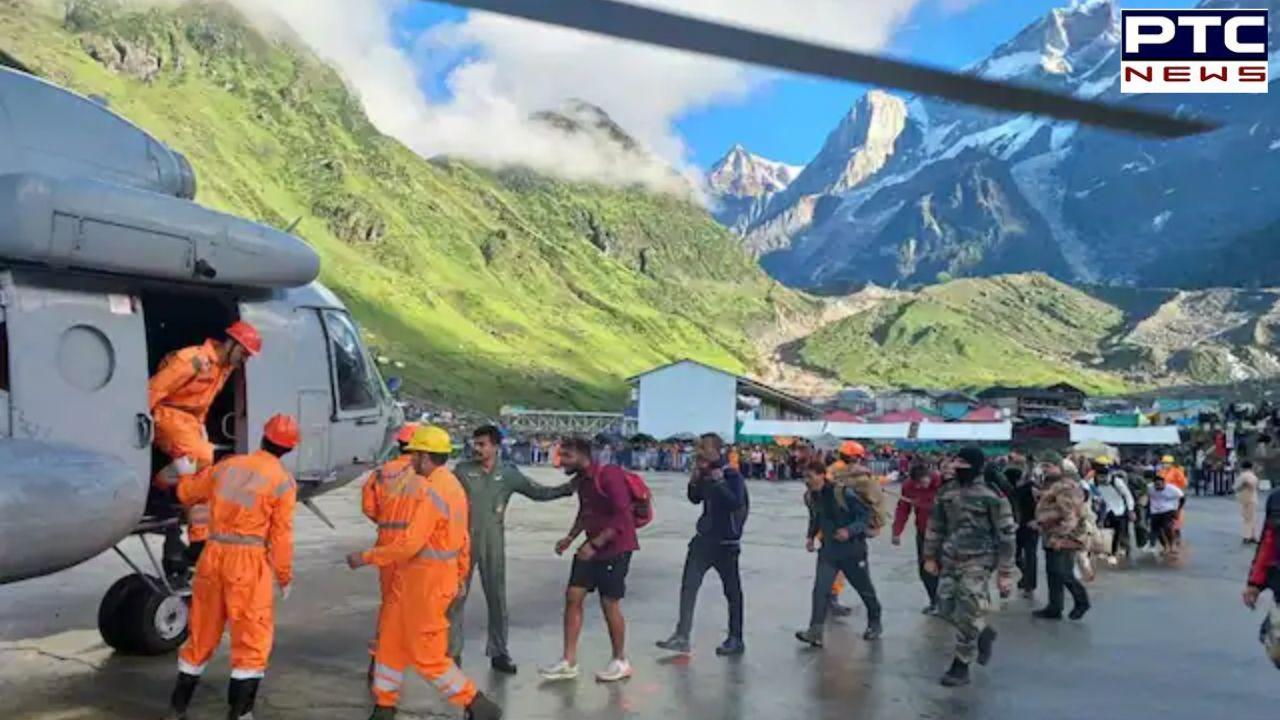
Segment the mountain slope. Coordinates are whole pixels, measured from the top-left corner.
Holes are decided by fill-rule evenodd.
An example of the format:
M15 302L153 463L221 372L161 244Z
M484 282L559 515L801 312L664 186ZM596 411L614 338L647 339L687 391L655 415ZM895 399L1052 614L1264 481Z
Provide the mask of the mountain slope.
M1115 1L1087 0L1048 12L968 70L978 75L1172 113L1190 113L1227 121L1226 128L1179 141L1141 138L1025 115L1000 114L925 97L889 100L874 91L857 102L853 115L868 104L904 108L904 116L886 124L893 148L872 171L857 175L855 181L809 189L805 179L817 168L852 163L867 152L865 143L828 143L800 177L741 236L752 251L765 251L765 265L774 276L792 286L840 289L864 282L914 286L934 280L914 264L882 261L918 255L920 223L898 221L884 209L907 197L949 197L966 168L947 168L958 162L987 177L1002 178L999 194L934 220L933 235L950 239L933 251L929 271L939 267L952 274L986 275L1035 269L1077 282L1192 287L1273 283L1260 269L1280 264L1280 243L1275 242L1280 213L1265 197L1280 177L1280 92L1256 95L1121 95L1118 86L1120 32ZM1266 6L1280 15L1280 1L1204 0L1202 7ZM831 138L841 137L849 119L842 118Z
M803 169L767 159L749 152L740 144L735 146L711 168L706 177L706 185L714 205L713 216L724 225L738 232L742 232L755 221L771 199L789 185Z
M848 384L946 388L1047 384L1066 380L1095 392L1109 393L1132 387L1185 384L1214 384L1280 376L1280 291L1215 290L1188 292L1148 291L1115 292L1103 287L1091 294L1070 287L1041 273L953 281L912 293L895 293L790 345L787 354L809 369L829 374Z
M297 231L321 253L322 279L346 301L364 326L379 354L401 363L410 389L450 402L492 410L505 401L547 406L617 407L623 396L621 377L686 354L739 371L754 366L758 359L751 332L808 310L811 302L772 285L731 237L696 206L673 197L555 181L519 169L495 174L444 158L429 163L375 130L338 76L303 49L261 36L221 4L195 3L132 12L107 1L0 0L0 49L53 82L104 98L118 111L186 154L199 174L199 202L282 227L300 218Z

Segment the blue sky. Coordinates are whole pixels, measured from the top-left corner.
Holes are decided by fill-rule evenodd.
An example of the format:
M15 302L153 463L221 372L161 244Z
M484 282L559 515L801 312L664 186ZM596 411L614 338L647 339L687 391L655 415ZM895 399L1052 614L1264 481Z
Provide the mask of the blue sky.
M814 155L833 126L866 89L856 85L783 74L740 101L691 112L677 120L676 127L688 146L694 164L707 168L737 142L760 155L794 164L804 164ZM896 33L885 53L942 67L959 68L980 59L1014 34L1055 7L1067 6L1071 0L968 0L967 9L955 11L956 0L924 0ZM417 3L399 14L395 20L406 45L431 24L465 17L464 11L432 3ZM1173 7L1194 5L1194 0L1119 0L1122 7ZM444 95L439 76L427 75L422 82L429 95L438 100Z

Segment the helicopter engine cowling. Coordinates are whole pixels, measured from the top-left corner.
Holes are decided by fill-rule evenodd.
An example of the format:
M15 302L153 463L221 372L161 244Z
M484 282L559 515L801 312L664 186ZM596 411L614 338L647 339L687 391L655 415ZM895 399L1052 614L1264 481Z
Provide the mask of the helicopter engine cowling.
M89 451L71 445L20 439L0 439L0 584L56 572L89 559L114 546L137 526L145 508L149 484L124 462L108 454Z

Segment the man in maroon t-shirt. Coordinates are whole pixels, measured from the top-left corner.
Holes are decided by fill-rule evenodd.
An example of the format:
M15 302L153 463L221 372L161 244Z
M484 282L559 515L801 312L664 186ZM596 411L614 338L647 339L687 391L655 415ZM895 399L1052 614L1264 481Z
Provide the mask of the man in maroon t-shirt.
M556 554L563 554L584 531L587 539L575 553L566 595L564 618L564 654L557 663L540 669L541 676L548 680L568 680L578 677L577 646L583 623L585 597L598 590L612 645L613 659L607 667L596 674L597 681L614 682L630 677L632 670L625 653L625 622L621 606L632 553L639 548L633 514L633 500L625 471L617 465L598 465L593 462L591 442L581 438L567 438L561 444L561 469L573 478L579 500L579 513L568 535L555 545Z

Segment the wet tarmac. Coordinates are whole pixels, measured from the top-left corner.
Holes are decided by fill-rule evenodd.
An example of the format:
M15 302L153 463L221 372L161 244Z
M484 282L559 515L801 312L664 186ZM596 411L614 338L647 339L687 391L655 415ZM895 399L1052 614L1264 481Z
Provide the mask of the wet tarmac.
M885 608L885 636L874 644L861 641L864 615L851 591L844 600L858 609L851 618L831 622L824 651L805 649L791 635L806 624L814 558L803 551L804 515L798 484L752 483L753 508L743 554L748 654L732 661L714 656L725 626L725 604L715 574L708 575L698 606L693 656L672 658L653 646L674 627L680 570L697 509L683 500L683 477L653 475L659 519L641 534L642 549L633 560L625 609L635 677L619 685L598 685L590 674L608 661L608 640L599 611L590 607L581 652L583 677L572 683L542 684L535 668L559 657L561 607L569 560L554 556L552 546L570 525L576 501L539 505L517 498L507 514L512 651L521 671L513 678L492 674L483 655L485 618L478 581L468 608L465 670L517 720L744 718L767 720L854 718L861 720L1159 718L1163 720L1275 718L1280 696L1280 674L1264 659L1256 636L1261 617L1242 608L1239 597L1251 551L1239 545L1237 505L1230 499L1192 499L1187 518L1189 553L1179 568L1144 559L1131 569L1104 570L1092 587L1094 609L1083 623L1032 621L1030 601L1011 599L993 617L1001 635L991 667L976 670L974 685L957 691L941 688L936 680L949 663L953 634L948 625L920 614L925 598L916 575L912 536L895 549L885 536L873 542L873 575ZM174 673L174 658L115 657L102 643L95 627L100 595L125 569L110 553L62 574L0 588L0 718L43 720L160 718ZM359 512L357 491L352 488L318 501L339 527L334 532L300 508L297 525L297 590L279 610L276 650L259 702L259 720L332 720L368 717L369 702L364 686L365 650L377 605L376 575L368 569L352 573L343 563L344 554L369 542L373 534ZM228 667L225 646L210 666L191 717L222 719ZM409 683L401 717L458 717L417 677ZM552 470L532 473L544 482L558 481Z

